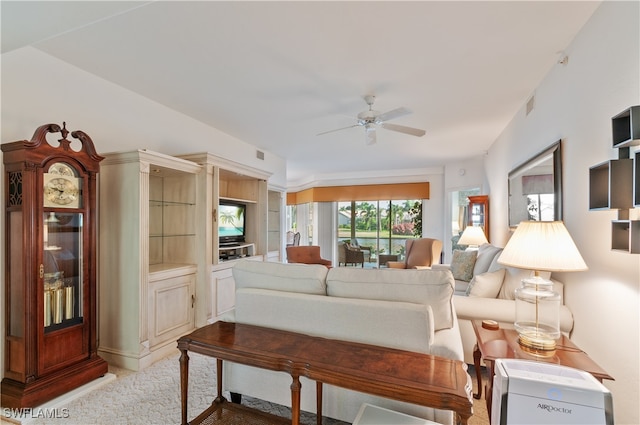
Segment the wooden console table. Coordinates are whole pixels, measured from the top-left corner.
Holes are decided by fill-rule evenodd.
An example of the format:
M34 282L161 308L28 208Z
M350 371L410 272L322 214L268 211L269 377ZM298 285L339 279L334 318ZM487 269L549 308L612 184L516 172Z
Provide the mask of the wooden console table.
M500 328L495 330L485 329L482 325L482 320L472 320L472 324L477 340L473 354L478 386L478 392L473 397L480 400L482 392L480 363L482 359L488 370L489 379L485 391L485 396L488 415L491 420L491 414L494 370L495 359L520 359L544 362L562 365L586 371L590 373L601 382L605 379L614 380L611 376L598 365L583 351L574 344L570 339L563 335L558 339L555 352L547 357L536 355L526 351L518 342L518 332L514 329L504 329Z
M249 325L223 322L219 321L196 330L192 333L179 339L181 387L182 424L187 425L188 369L189 362L188 351L215 357L217 361L217 396L212 406L196 418L191 424L198 423L211 415L220 407L229 406L222 394L222 361L225 360L270 370L287 372L291 375L292 425L298 425L300 418L300 376L316 381L318 424L322 421L322 383L434 408L455 411L459 423L466 424L472 413L471 384L463 362L430 355L358 343L314 337L302 334Z

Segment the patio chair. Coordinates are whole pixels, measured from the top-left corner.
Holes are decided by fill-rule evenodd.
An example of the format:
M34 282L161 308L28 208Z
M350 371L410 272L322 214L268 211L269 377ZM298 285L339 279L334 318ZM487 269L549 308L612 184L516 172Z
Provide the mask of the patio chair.
M364 252L361 250L352 246L346 242L340 242L338 249L339 259L339 266L343 263L346 267L348 263L354 265L360 264L364 268Z
M366 246L361 246L358 242L357 238L353 238L350 242L351 246L359 249L363 252L364 256L364 260L365 262L369 262L371 261L371 257L372 247Z

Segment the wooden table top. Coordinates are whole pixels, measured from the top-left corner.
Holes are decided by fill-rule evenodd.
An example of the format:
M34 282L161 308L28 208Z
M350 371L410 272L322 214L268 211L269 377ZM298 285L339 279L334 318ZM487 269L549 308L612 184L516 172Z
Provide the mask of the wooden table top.
M472 413L471 385L469 376L466 372L463 362L425 354L365 344L315 337L297 333L249 325L223 322L219 321L196 330L178 340L178 348L195 352L226 360L267 369L287 372L293 376L305 376L316 381L384 397L457 412L465 424Z
M472 324L476 335L478 347L484 360L492 362L499 358L531 360L562 365L586 371L601 381L604 379L613 380L611 376L597 364L583 351L564 335L557 339L555 352L548 357L538 356L524 350L518 342L518 332L514 329L506 329L500 328L496 330L482 328L482 320L473 320Z

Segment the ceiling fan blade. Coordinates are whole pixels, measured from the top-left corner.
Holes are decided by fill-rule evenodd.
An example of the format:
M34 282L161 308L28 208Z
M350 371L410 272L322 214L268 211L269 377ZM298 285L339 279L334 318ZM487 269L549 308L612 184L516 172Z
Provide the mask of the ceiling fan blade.
M371 145L376 144L377 140L375 127L371 125L366 127L365 136L366 137L365 141L366 145Z
M386 129L407 134L413 135L419 137L423 136L427 133L425 130L404 126L394 124L386 123L382 123L381 126Z
M317 136L324 135L326 134L344 130L347 129L355 127L360 126L360 124L356 124L349 126L323 132L317 134Z
M381 114L376 117L376 122L379 123L383 122L397 118L401 116L407 115L411 113L411 111L406 108L402 107L389 111Z

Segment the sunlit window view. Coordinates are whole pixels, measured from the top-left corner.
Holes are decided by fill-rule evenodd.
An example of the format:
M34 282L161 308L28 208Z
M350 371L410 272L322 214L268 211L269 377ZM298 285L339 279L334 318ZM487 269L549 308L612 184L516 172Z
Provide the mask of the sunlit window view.
M384 267L387 261L398 261L404 259L406 239L420 237L422 232L422 200L380 200L378 201L354 201L338 203L338 237L340 260L340 265L350 265L375 267L379 266ZM348 252L343 256L345 242L350 247L358 248L361 253L351 258L346 258L353 252Z

